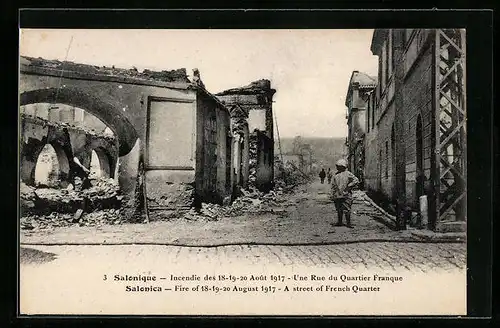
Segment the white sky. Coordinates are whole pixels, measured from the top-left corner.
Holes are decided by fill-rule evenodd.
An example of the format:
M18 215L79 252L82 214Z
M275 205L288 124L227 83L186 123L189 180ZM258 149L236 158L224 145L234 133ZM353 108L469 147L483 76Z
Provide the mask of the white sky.
M34 57L64 60L72 35L72 41L67 60L81 63L129 68L134 66L139 69L166 70L185 68L190 75L193 68L198 68L206 88L213 93L245 85L262 78L269 79L276 90L273 107L278 119L280 137L292 137L298 135L305 137L345 137L347 133L344 102L350 75L354 69L377 76L377 58L370 53L370 46L373 30L156 30L32 30L22 29L19 54Z

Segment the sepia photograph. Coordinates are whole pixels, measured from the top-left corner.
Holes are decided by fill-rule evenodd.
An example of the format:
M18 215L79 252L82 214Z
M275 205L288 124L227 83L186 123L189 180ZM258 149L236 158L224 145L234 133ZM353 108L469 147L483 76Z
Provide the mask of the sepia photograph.
M327 316L428 315L467 315L467 154L466 29L60 29L20 28L19 36L19 315L323 315Z

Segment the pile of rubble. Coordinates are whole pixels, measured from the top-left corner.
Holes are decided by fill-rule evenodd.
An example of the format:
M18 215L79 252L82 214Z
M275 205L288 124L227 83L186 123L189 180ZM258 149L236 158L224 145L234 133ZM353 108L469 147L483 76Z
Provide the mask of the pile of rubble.
M283 164L277 155L275 158L275 188L283 190L285 192L291 192L299 186L310 182L311 177L306 174L299 169L295 164L288 162Z
M119 209L107 209L105 210L101 210L89 213L81 213L82 215L78 212L74 214L53 212L48 215L31 215L20 217L20 228L24 230L40 230L59 227L80 226L97 226L109 224L120 224L122 221Z
M67 189L43 188L35 188L27 185L21 182L20 189L21 228L29 229L31 230L35 227L42 228L48 226L54 227L74 224L93 225L102 222L111 222L116 223L119 218L122 196L119 192L119 185L112 179L97 179L91 181L91 187L84 190L77 188L70 184Z
M104 179L100 178L102 179L91 180L91 187L80 192L83 198L86 199L86 211L90 212L93 211L110 208L114 208L116 209L120 208L123 196L119 194L119 186L117 182L113 179Z
M20 189L20 205L21 215L40 214L48 214L52 212L69 213L74 212L73 208L79 208L83 202L83 198L79 196L76 192L67 189L41 188L35 188L27 185L21 182Z
M286 215L287 209L290 210L296 204L291 201L289 195L295 192L299 186L306 184L310 181L310 177L305 174L292 164L288 164L283 165L280 160L276 158L274 189L267 193L263 193L252 186L255 180L255 163L252 162L252 156L250 156L250 188L240 190L240 197L236 198L230 205L224 206L217 204L211 204L203 203L200 209L193 208L183 216L184 219L191 220L202 220L215 221L222 217L234 217L246 214L259 214L268 213L280 215ZM250 147L250 152L257 150L254 147Z
M65 213L72 213L76 211L76 209L83 207L84 199L79 193L73 190L67 189L43 188L38 188L33 190L34 200L34 207L31 212L34 214L48 214L52 212Z
M217 96L229 95L234 94L260 94L270 91L268 90L272 90L271 87L270 81L265 79L260 79L262 80L255 81L251 83L248 85L242 87L229 89L219 93L217 93Z
M203 203L200 209L195 209L193 208L183 216L184 219L191 220L201 220L216 221L221 218L226 217L234 217L246 214L264 214L266 213L278 215L286 215L287 209L295 205L285 194L282 189L276 191L272 190L266 194L251 187L249 190L241 190L241 196L235 199L230 205L224 206L217 204L213 204Z
M242 197L237 198L228 209L228 216L236 216L241 215L244 213L260 214L264 213L285 214L287 206L292 205L282 190L277 188L276 191L272 190L267 193L263 193L257 190L243 191Z

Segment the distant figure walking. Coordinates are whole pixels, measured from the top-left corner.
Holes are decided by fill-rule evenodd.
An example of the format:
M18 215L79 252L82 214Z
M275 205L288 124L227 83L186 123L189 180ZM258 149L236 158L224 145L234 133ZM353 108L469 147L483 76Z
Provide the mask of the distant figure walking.
M319 174L320 180L321 180L321 184L323 184L326 176L326 173L324 169L322 169Z
M332 177L332 173L330 168L328 168L327 176L328 184L331 184Z
M332 193L332 198L334 202L338 216L337 226L342 226L343 217L345 216L346 222L346 226L352 228L351 219L352 191L359 183L359 179L354 174L347 170L347 162L343 159L337 160L336 167L337 171L333 177L331 189Z

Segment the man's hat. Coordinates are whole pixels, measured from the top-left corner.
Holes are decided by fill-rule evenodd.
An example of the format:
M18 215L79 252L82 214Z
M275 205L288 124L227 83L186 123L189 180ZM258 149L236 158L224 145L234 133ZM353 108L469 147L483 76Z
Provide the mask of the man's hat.
M344 159L340 159L336 162L336 166L340 166L347 167L347 161Z

